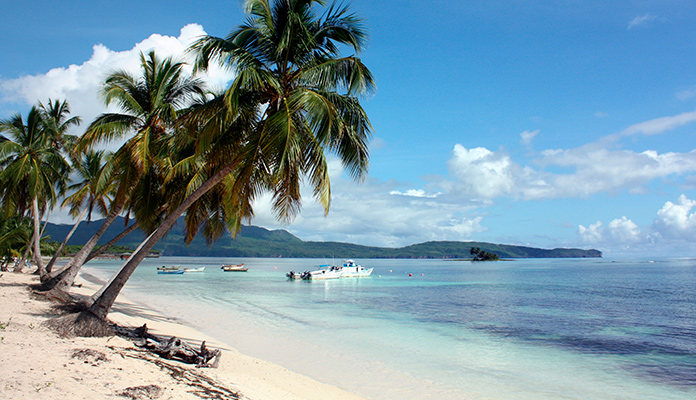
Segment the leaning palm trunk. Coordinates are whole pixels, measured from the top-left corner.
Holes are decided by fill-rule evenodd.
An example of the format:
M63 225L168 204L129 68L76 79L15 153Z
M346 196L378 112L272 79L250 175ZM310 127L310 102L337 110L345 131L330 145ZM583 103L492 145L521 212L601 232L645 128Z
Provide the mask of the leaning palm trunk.
M19 273L23 272L24 267L34 242L34 235L32 235L32 236L23 255L15 264L13 271Z
M105 291L106 289L110 287L112 283L120 274L123 269L127 266L129 261L136 255L147 242L157 231L155 231L138 246L132 254L131 254L126 262L117 273L112 276L109 281L105 284L96 292L89 298L85 300L86 306L91 306Z
M35 196L32 201L34 223L34 237L33 241L34 253L34 260L38 268L37 272L42 278L47 277L47 273L41 257L40 246L40 222L39 213L38 200Z
M118 235L108 242L90 253L85 261L85 263L102 254L109 248L118 242L139 227L139 223L137 221L128 227Z
M96 245L107 229L116 219L123 208L125 201L120 201L112 210L98 230L75 256L71 262L62 270L43 283L43 290L54 290L64 293L68 293L80 268L84 263L87 257L91 251Z
M197 200L225 178L229 173L233 171L237 164L235 161L226 166L206 181L188 197L170 214L165 219L162 223L141 245L130 257L111 281L100 290L101 293L87 311L101 320L105 320L111 307L125 284L137 267L157 243L174 225L179 217Z
M49 275L52 271L52 268L63 249L78 227L82 221L86 212L88 211L87 206L81 213L73 227L58 248L50 261L46 267L46 271Z

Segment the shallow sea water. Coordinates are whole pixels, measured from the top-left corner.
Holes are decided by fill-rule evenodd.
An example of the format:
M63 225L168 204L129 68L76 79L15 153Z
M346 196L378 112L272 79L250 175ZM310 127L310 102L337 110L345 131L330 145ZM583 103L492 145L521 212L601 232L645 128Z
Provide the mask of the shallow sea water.
M535 259L481 263L463 261L370 259L356 262L376 269L371 277L320 281L288 281L284 274L290 270L304 271L333 261L321 259L256 259L163 257L144 261L124 289L127 295L193 325L246 354L274 362L289 369L374 399L696 399L696 260ZM157 275L157 265L206 266L205 272L180 275ZM91 261L86 271L105 279L121 265L118 261ZM251 268L247 273L222 272L220 264L243 262Z

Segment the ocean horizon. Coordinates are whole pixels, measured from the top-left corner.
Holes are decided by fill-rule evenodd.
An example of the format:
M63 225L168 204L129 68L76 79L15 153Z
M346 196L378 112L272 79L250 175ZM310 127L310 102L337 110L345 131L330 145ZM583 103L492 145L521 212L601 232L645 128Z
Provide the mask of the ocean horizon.
M461 399L465 398L540 399L693 399L696 392L696 259L621 260L617 259L518 259L508 262L482 262L399 259L356 259L362 266L375 269L371 277L318 281L289 281L285 273L315 269L319 264L338 264L343 260L317 259L162 257L143 260L123 290L127 297L199 329L247 355L270 361L297 372L372 399ZM117 260L92 260L83 271L105 281L122 265ZM157 275L157 266L206 267L204 272L179 275ZM249 272L222 272L220 264L245 262Z

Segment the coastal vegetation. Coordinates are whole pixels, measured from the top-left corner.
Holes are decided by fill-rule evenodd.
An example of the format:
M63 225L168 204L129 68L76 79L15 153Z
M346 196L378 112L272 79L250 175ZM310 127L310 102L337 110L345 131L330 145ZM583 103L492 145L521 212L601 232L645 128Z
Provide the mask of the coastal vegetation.
M269 230L261 227L244 225L234 239L229 235L224 235L210 246L203 238L197 237L188 244L184 243L185 232L182 218L164 239L160 241L155 249L162 255L173 256L250 257L317 258L333 257L340 258L416 258L461 259L471 258L470 249L474 247L503 258L590 258L601 257L602 253L598 250L569 248L544 249L531 247L479 242L434 241L395 248L366 246L348 243L304 241L285 230ZM98 220L95 225L83 224L72 239L75 244L83 243L92 236L99 224ZM142 232L136 231L122 239L119 243L128 248L127 254L131 252L146 238ZM46 230L52 237L63 237L71 227L67 225L57 225L49 223ZM117 220L104 236L111 237L119 233L123 220Z
M98 116L78 138L66 133L81 122L79 117L70 117L67 102L52 101L32 107L25 121L20 114L0 123L0 196L4 218L32 219L32 235L19 243L1 242L0 250L17 263L13 269L20 271L29 257L37 267L42 283L41 290L49 297L70 301L69 290L82 265L101 250L96 245L121 214L125 216L124 231L138 229L146 236L117 273L106 285L84 302L82 312L54 320L53 326L67 334L100 334L110 332L105 322L112 304L137 266L183 215L184 243L190 243L200 233L209 244L228 232L235 236L254 213L252 205L261 194L271 193L274 215L280 220L289 221L301 210L300 184L309 184L316 199L328 214L332 197L326 155L335 154L353 179L364 179L368 166L371 125L359 99L374 90L373 76L357 55L363 49L367 36L361 20L346 7L317 0L244 0L247 21L223 38L208 35L197 40L188 51L195 56L194 76L185 74L183 61L158 57L153 51L142 55L139 74L114 70L105 80L101 91L105 105L119 109ZM86 214L89 221L94 209L105 217L97 230L65 266L54 272L55 258L45 267L41 255L41 222L63 196L77 222L59 247L66 244ZM212 94L195 74L215 64L234 70L237 76L226 90ZM123 144L111 155L98 149L119 139ZM81 179L70 186L70 176ZM55 248L56 257L63 250Z
M491 252L487 252L479 247L472 247L470 250L470 254L473 256L472 261L497 261L499 258L498 254Z

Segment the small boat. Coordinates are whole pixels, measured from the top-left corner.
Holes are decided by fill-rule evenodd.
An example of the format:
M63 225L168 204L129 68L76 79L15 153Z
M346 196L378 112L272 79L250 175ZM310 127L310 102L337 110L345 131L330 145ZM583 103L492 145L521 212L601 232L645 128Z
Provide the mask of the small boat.
M302 279L320 280L333 279L340 278L342 273L341 268L337 266L321 265L319 270L310 271L307 277Z
M295 280L305 279L309 279L309 275L310 273L309 271L301 272L303 273L292 271L292 270L285 275L290 279Z
M182 274L185 272L178 266L173 266L171 267L163 266L161 267L157 267L157 273L160 274Z
M157 273L160 274L184 274L185 271L180 269L159 269L159 267Z
M244 262L240 264L235 264L223 265L222 264L221 269L226 272L244 272L248 271L249 267L245 267L245 266Z
M188 273L193 272L202 272L204 271L206 267L204 266L205 267L189 268L184 268L184 272Z
M374 268L370 268L368 269L361 266L356 263L352 260L345 260L343 265L341 268L342 274L341 272L341 277L365 277L370 276Z

